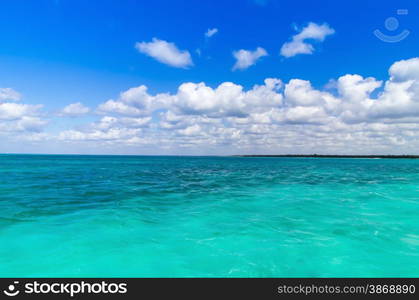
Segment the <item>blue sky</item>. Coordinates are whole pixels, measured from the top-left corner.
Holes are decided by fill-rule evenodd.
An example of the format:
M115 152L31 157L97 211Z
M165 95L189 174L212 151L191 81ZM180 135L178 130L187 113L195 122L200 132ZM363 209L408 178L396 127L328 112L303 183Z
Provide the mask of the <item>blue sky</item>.
M335 80L346 74L358 74L364 78L372 77L379 81L389 80L389 69L395 62L415 58L419 52L418 1L298 1L271 0L213 1L84 1L50 0L31 1L15 0L0 2L0 88L12 88L21 95L18 104L43 105L34 116L47 122L34 130L38 137L28 142L29 130L21 130L21 141L10 131L0 136L9 146L0 146L2 152L90 152L99 141L72 142L56 138L64 130L77 130L83 133L95 130L88 124L97 122L107 114L97 112L97 107L111 99L118 101L119 94L134 87L145 85L149 94L167 93L176 94L179 87L186 82L203 83L213 89L225 82L232 82L248 91L256 84L263 85L265 78L278 78L286 85L292 79L309 80L314 90L323 91L330 80ZM108 139L103 140L107 153L148 153L156 151L163 154L196 153L192 146L184 148L175 146L186 142L175 135L166 138L174 143L158 151L152 141L161 128L148 129L152 134L142 127L133 137L149 139L148 146L131 144L123 148L119 140L113 147ZM207 110L180 109L180 100L173 100L175 108L171 109L164 105L147 112L129 113L130 117L146 118L147 113L154 127L161 121L157 114L172 111L179 116L199 116L217 120L217 127L233 128L245 135L246 129L235 126L228 115L220 116ZM185 67L176 67L160 61L135 47L136 43L151 43L153 38L169 43L182 53L187 51L192 63ZM304 41L312 48L311 54L297 54L289 57L279 54L282 47L311 23L334 31L318 39L309 38ZM214 136L207 153L265 152L258 148L240 148L237 142L219 140ZM233 70L236 60L234 51L254 51L261 47L265 53L246 67ZM410 33L406 39L397 43L385 43L373 35L375 28L391 36L407 29ZM88 113L70 117L60 112L66 106L79 102L90 109ZM268 152L304 152L316 150L319 145L312 145L306 148L299 146L284 149L275 147L274 137ZM393 33L385 28L384 20L394 16L401 24ZM394 152L395 146L377 143L376 151ZM179 125L175 130L182 130L198 124L206 135L201 123L194 119L183 127ZM291 134L296 134L288 123L280 127ZM217 32L209 38L205 36L206 31L216 28ZM408 9L408 15L397 15L397 9ZM42 133L47 142L34 142ZM341 150L332 148L326 151L346 152L344 145ZM112 117L123 118L120 113L113 111ZM396 123L382 118L380 124ZM385 83L372 93L380 93ZM254 113L253 107L241 114ZM9 123L18 119L4 118ZM248 120L249 126L257 125ZM361 152L370 151L365 147Z

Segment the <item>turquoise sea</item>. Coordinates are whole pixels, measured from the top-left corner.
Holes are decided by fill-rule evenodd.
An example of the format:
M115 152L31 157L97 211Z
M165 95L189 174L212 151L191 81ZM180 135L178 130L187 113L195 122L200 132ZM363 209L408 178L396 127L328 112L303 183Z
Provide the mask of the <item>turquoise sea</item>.
M401 159L255 158L219 157L73 156L59 155L0 155L0 277L58 276L79 277L274 277L296 277L419 276L419 160Z

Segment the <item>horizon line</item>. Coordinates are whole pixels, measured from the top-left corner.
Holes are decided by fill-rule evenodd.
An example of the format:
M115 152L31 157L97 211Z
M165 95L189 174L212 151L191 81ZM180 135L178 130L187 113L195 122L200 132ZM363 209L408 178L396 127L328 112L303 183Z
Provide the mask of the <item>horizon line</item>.
M72 153L26 153L20 152L18 153L0 153L0 156L7 155L19 155L56 156L132 156L155 157L241 157L245 158L260 157L275 158L273 157L294 158L412 158L419 159L419 154L315 154L317 153L309 154L234 154L226 155L218 154L220 155L210 154L197 155L185 154L163 154L159 155L145 154L94 154Z

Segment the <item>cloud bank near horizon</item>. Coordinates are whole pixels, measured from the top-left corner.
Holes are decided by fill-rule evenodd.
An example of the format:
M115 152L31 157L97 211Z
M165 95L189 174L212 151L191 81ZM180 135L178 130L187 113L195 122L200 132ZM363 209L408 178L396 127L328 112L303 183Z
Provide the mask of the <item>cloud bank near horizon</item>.
M384 81L355 74L346 74L334 80L333 88L315 89L309 80L292 79L285 83L279 78L266 78L263 83L246 90L240 85L230 82L224 82L214 88L202 83L187 82L180 85L175 93L150 94L146 86L142 85L123 91L117 98L104 101L95 108L96 120L86 123L85 119L76 119L92 110L79 102L68 105L61 111L61 116L53 118L39 105L16 103L17 95L6 88L0 89L10 96L0 98L0 136L5 140L32 146L53 144L65 149L74 149L82 153L88 149L97 153L186 154L288 153L385 154L416 154L419 146L419 57L396 62L389 68L389 78ZM80 122L54 132L48 128L68 117ZM7 151L6 142L0 151Z

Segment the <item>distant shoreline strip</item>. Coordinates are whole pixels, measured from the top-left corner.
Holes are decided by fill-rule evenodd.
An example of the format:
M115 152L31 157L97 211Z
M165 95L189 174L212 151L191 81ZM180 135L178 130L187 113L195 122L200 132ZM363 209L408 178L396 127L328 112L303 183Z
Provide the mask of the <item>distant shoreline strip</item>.
M236 157L272 157L293 158L368 158L372 159L376 158L393 159L419 159L419 155L320 155L316 154L300 155L287 154L285 155L233 155Z

